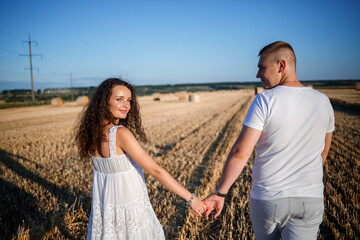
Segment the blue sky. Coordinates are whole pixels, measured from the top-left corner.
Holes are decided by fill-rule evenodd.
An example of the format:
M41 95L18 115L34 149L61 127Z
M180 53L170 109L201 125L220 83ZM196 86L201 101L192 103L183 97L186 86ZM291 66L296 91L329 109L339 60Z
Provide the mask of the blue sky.
M21 42L28 40L28 33L34 42L32 46L32 53L43 55L33 57L34 77L35 89L70 86L70 73L72 73L74 86L95 86L108 77L121 77L136 85L159 84L196 83L236 81L256 81L258 53L261 48L274 41L280 40L289 42L294 48L298 60L297 73L300 80L360 79L360 1L258 1L254 0L222 1L185 1L135 1L31 0L0 0L0 90L17 88L30 89L29 58L18 54L28 54L28 44Z

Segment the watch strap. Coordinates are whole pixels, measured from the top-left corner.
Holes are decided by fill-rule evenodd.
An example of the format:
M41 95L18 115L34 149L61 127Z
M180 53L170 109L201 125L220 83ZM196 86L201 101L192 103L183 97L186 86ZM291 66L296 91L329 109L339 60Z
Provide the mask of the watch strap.
M220 193L217 189L217 185L214 192L214 194L220 197L224 197L225 198L227 194Z

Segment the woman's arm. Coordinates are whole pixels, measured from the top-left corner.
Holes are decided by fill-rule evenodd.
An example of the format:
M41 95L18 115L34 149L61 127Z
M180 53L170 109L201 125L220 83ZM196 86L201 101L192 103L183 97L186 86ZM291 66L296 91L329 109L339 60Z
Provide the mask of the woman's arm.
M132 133L126 128L121 127L117 129L117 146L121 148L125 152L130 155L130 157L146 171L155 178L163 185L169 190L173 192L182 198L186 201L189 201L192 195L191 193L180 184L164 169L155 162L145 151L140 145ZM205 210L205 206L199 198L195 197L192 201L191 206L195 211L197 215L201 215L198 210L201 210L201 214Z

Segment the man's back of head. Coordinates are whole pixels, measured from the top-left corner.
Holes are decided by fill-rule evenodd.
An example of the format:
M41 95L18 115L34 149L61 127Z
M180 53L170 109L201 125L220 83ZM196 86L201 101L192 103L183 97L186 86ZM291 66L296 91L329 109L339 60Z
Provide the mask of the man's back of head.
M269 55L271 54L274 62L280 59L281 59L285 60L296 69L296 57L293 49L291 45L283 41L277 41L268 45L261 49L258 55L259 56Z
M270 44L261 49L258 56L260 56L258 66L259 69L256 77L261 79L262 82L265 89L269 89L275 87L279 85L284 85L298 87L304 87L297 79L296 74L296 57L293 49L290 44L282 41L278 41Z

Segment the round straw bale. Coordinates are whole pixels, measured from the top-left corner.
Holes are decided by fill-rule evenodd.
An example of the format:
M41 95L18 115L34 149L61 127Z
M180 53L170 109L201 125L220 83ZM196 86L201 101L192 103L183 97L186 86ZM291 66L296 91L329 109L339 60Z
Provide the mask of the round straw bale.
M200 102L200 95L196 93L190 93L188 98L189 102Z
M88 96L79 96L76 101L78 105L83 106L87 105L89 101L89 100Z
M188 93L186 91L183 91L179 92L179 93L178 97L179 95L179 100L188 100Z
M161 99L161 94L159 93L154 93L153 96L153 100L156 101L160 101Z
M63 103L62 99L58 97L59 98L52 98L51 103L52 106L58 106L59 107L63 105Z

